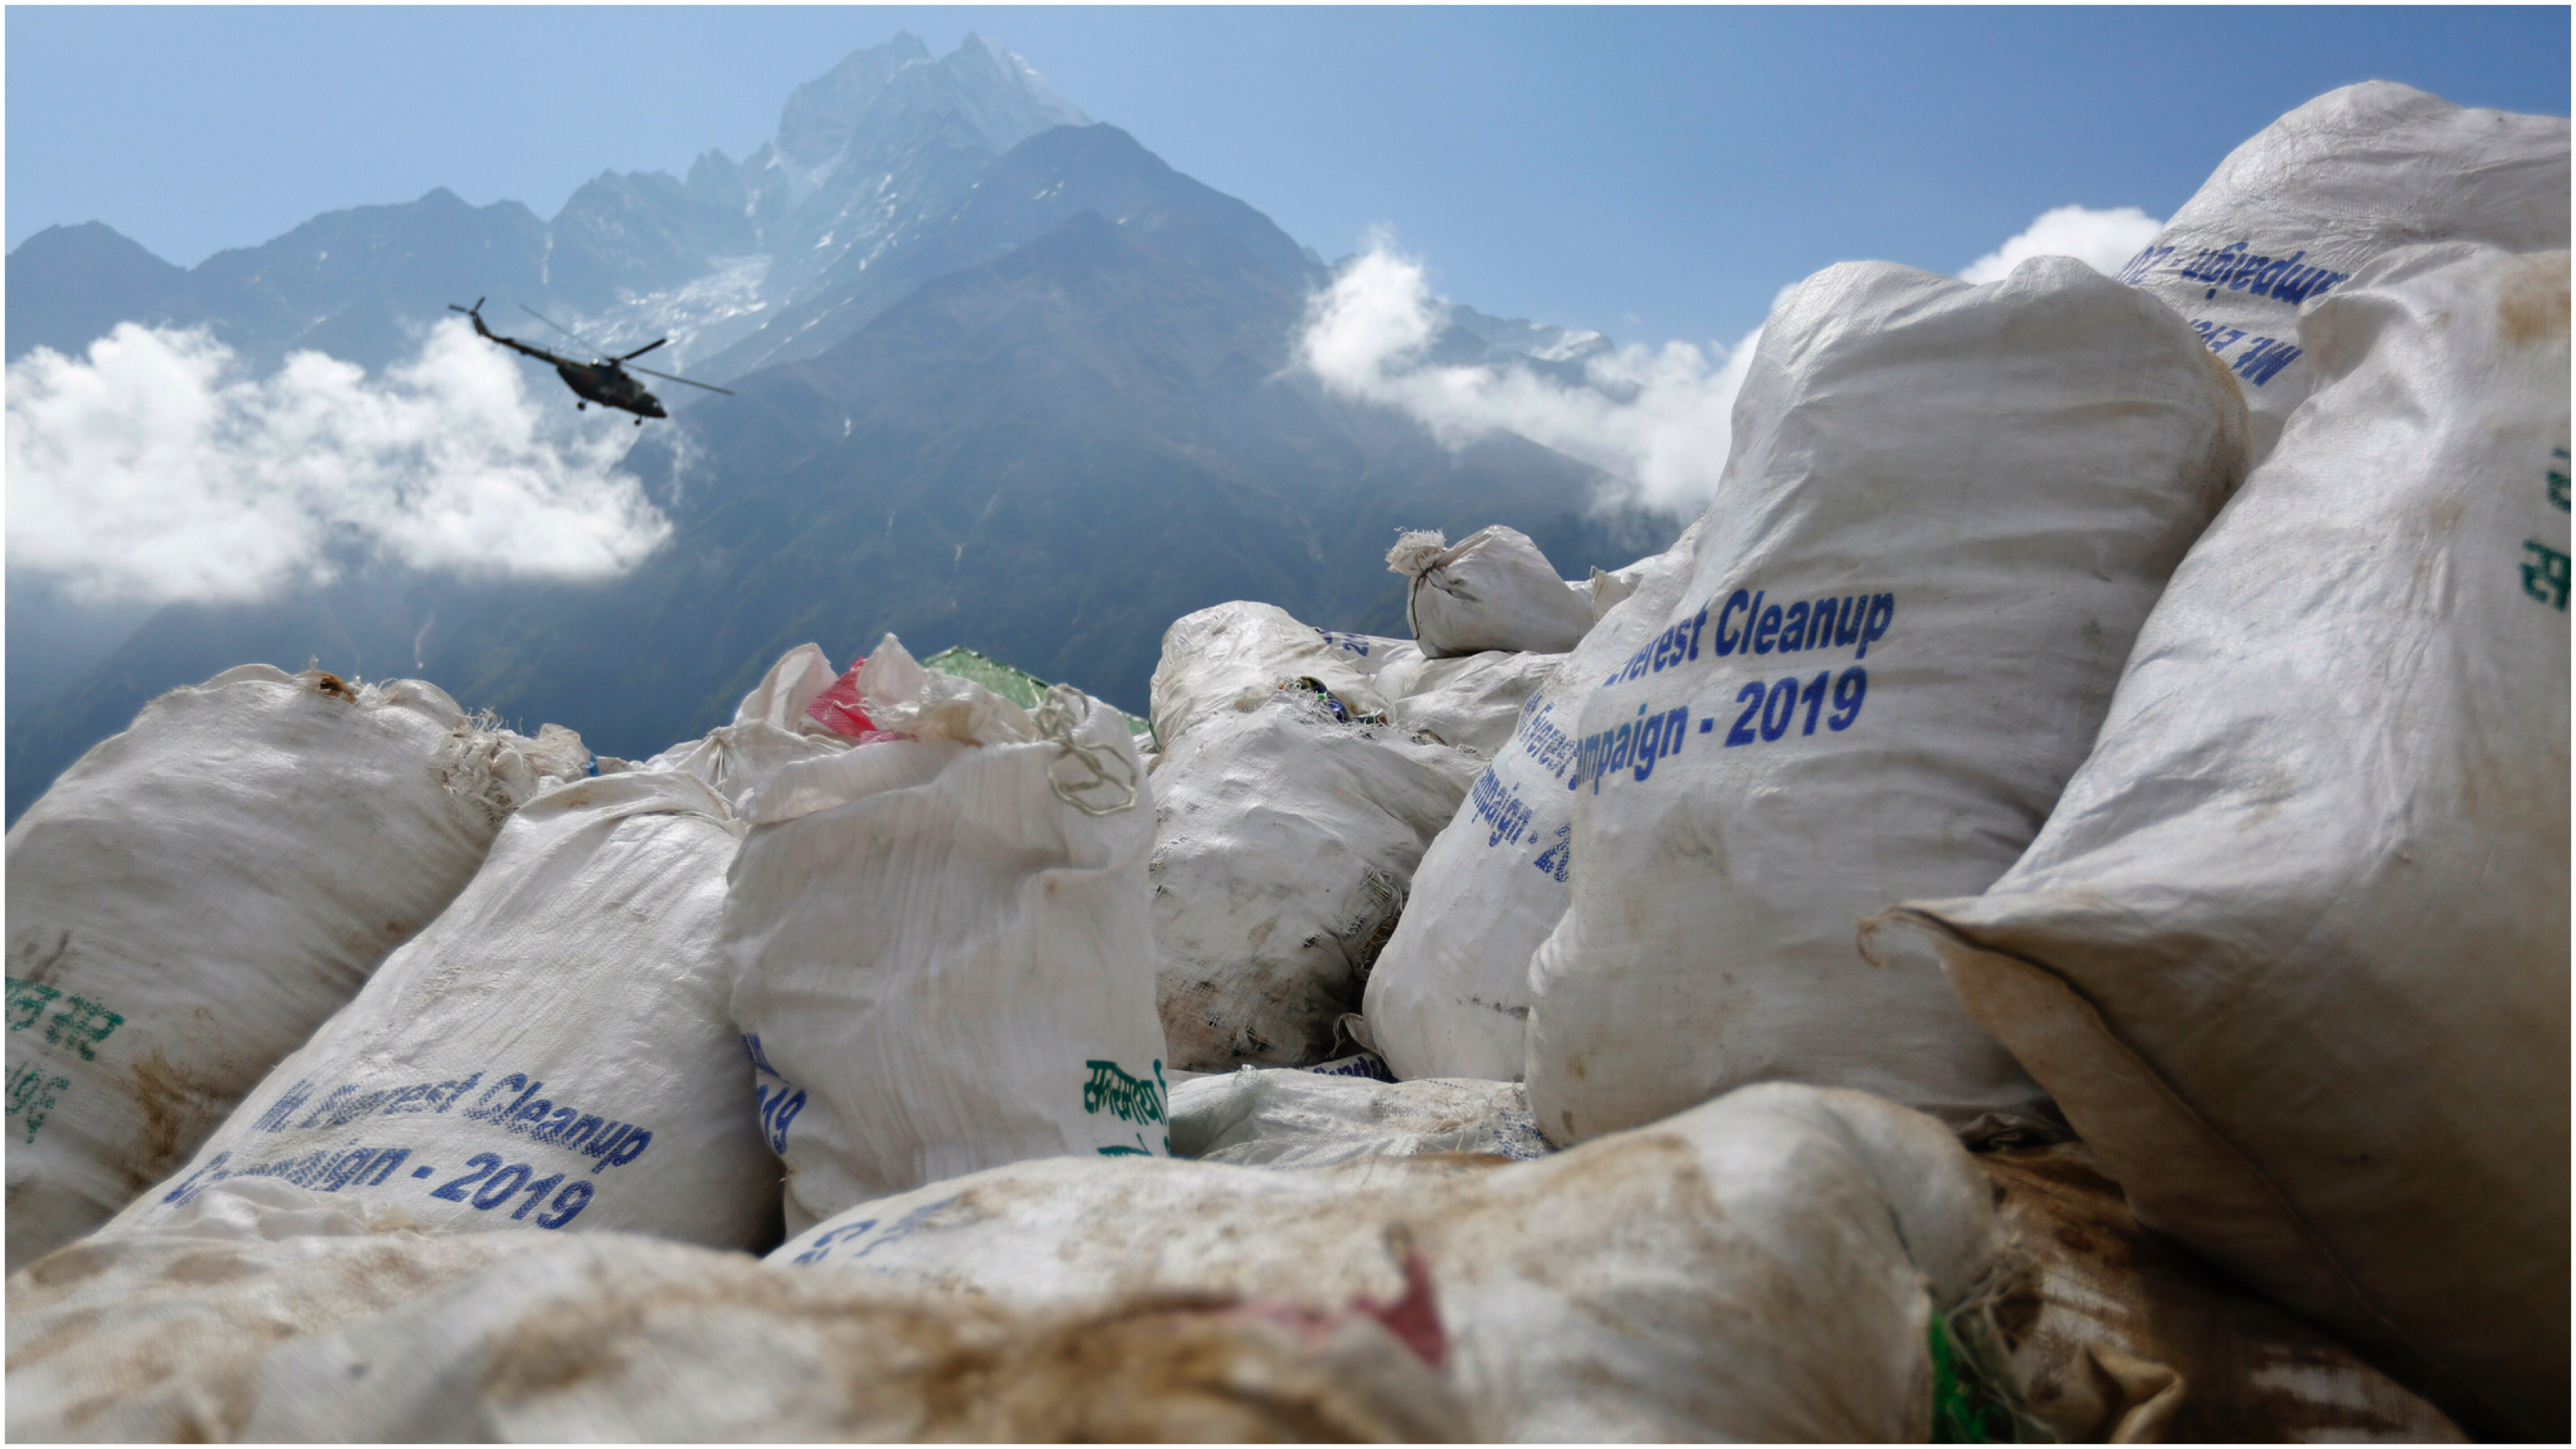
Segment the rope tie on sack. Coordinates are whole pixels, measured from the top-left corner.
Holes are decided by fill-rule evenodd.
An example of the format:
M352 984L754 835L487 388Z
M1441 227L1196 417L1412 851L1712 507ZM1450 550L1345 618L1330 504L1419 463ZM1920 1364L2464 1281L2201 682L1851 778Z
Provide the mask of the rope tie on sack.
M1089 816L1102 817L1132 809L1139 797L1138 780L1134 765L1119 751L1080 743L1074 736L1091 711L1090 699L1072 685L1058 684L1049 688L1032 719L1041 737L1055 744L1058 752L1047 768L1051 787L1059 798ZM1088 774L1090 779L1070 785L1057 774L1057 766L1071 760ZM1121 795L1115 804L1096 805L1081 797L1106 790Z

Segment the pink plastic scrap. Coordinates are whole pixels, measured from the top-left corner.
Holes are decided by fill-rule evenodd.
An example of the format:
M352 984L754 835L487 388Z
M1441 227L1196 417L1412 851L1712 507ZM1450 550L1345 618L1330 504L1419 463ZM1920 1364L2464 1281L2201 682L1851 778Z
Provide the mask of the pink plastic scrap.
M853 739L861 743L908 738L902 735L878 729L865 711L857 686L857 673L867 660L860 655L839 679L816 695L807 707L806 714L836 735Z
M1406 1291L1395 1301L1387 1304L1363 1295L1355 1297L1339 1311L1322 1312L1285 1300L1262 1299L1242 1304L1235 1310L1285 1325L1311 1341L1320 1340L1354 1315L1373 1318L1433 1369L1444 1367L1448 1347L1427 1262L1418 1249L1407 1246L1404 1267Z

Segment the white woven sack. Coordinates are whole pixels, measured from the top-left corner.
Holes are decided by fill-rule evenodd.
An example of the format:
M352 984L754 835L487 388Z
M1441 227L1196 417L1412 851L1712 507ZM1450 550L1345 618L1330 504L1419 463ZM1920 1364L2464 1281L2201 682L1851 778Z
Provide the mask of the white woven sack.
M1252 708L1286 681L1312 678L1355 714L1381 714L1387 703L1372 681L1388 664L1420 653L1412 642L1325 632L1300 622L1274 605L1240 601L1201 610L1175 621L1164 635L1161 656L1149 687L1149 707L1157 748L1169 753L1196 722L1220 710Z
M1407 625L1427 656L1446 657L1492 650L1562 653L1577 644L1595 621L1590 589L1568 584L1529 537L1504 525L1482 528L1454 546L1437 530L1404 533L1386 555L1390 571L1407 577Z
M1388 1301L1405 1289L1408 1257L1420 1255L1475 1439L1529 1442L1924 1441L1931 1426L1931 1318L1976 1296L1997 1250L1989 1190L1961 1148L1934 1122L1864 1095L1775 1084L1748 1090L1666 1122L1550 1157L1489 1168L1384 1157L1351 1168L1299 1171L1175 1161L1113 1166L1068 1160L1020 1164L856 1208L780 1247L768 1261L788 1271L850 1272L1025 1304L1093 1302L1143 1290Z
M639 765L646 770L681 770L711 785L736 812L745 809L757 788L788 763L838 754L851 743L806 716L807 705L839 676L819 646L808 642L782 656L738 706L733 721L696 740L675 745Z
M1402 727L1491 758L1500 754L1514 733L1523 706L1567 655L1487 651L1441 659L1419 657L1388 666L1376 679L1380 691L1389 701L1390 718Z
M476 727L441 690L417 680L354 686L330 675L247 665L161 696L65 772L7 834L7 1257L12 1268L95 1227L188 1158L268 1070L359 989L384 956L432 918L471 878L503 819L548 773L577 774L588 760L575 735L549 725L536 741Z
M762 1123L787 1167L786 1213L791 1232L857 1201L992 1165L1050 1154L1164 1154L1164 1046L1154 1004L1153 949L1145 869L1155 810L1134 745L1117 711L1059 685L1034 716L974 682L925 670L889 634L858 674L860 694L878 727L914 736L785 766L758 795L732 875L722 934L738 974L731 1010L758 1067Z
M2291 411L2311 392L2311 368L2296 334L2300 306L2345 286L2371 260L2390 248L2449 240L2484 242L2522 253L2569 246L2570 124L2567 118L2463 108L2398 83L2370 81L2329 92L2286 114L2234 150L2153 241L2118 274L2177 308L2244 384L2252 415L2254 461L2266 457Z
M1572 869L1572 713L1586 687L1657 631L1691 579L1690 566L1705 522L1695 522L1665 554L1636 563L1638 597L1614 607L1523 703L1511 734L1425 853L1414 875L1406 910L1370 975L1363 1008L1371 1038L1399 1078L1446 1077L1518 1080L1523 1072L1528 962L1564 911Z
M1588 580L1573 585L1586 599L1596 622L1608 612L1610 608L1628 596L1642 579L1645 567L1653 561L1651 556L1614 572L1594 567Z
M776 1228L778 1173L757 1122L751 1069L728 1013L732 974L717 945L729 867L741 829L712 788L686 773L638 770L565 784L535 797L504 827L474 882L426 929L392 955L363 991L270 1075L181 1172L144 1195L102 1231L153 1229L215 1183L266 1177L392 1209L433 1230L555 1229L640 1232L718 1247L754 1249Z
M746 1256L623 1234L554 1235L530 1230L425 1236L268 1179L224 1184L198 1200L199 1221L70 1247L10 1284L8 1430L12 1442L746 1442L1454 1442L1464 1436L1461 1413L1439 1372L1414 1349L1401 1313L1363 1302L1317 1313L1299 1304L1154 1297L1069 1309L1012 1309L835 1274L784 1275Z
M1374 681L1390 670L1423 657L1420 646L1413 640L1317 629L1329 654L1344 666Z
M1171 1135L1176 1158L1276 1168L1317 1168L1378 1159L1448 1153L1519 1161L1545 1155L1553 1149L1537 1131L1520 1086L1508 1082L1432 1079L1393 1083L1310 1071L1245 1068L1176 1083L1171 1098Z
M1873 949L1896 970L1936 953L1968 1008L2048 1087L2150 1226L2180 1239L2333 1331L2469 1422L2512 1437L2564 1438L2568 1403L2569 519L2568 258L2454 245L2390 254L2306 312L2299 333L2320 381L2268 460L2184 564L2142 634L2097 746L2027 855L1981 897L1918 904L1892 914Z
M1561 1144L1654 1119L1747 1082L1780 1079L1859 1087L1966 1127L1984 1114L2043 1120L2045 1098L1959 1006L1938 971L1873 969L1853 948L1857 917L1938 881L1978 890L2012 865L2090 744L2131 639L2170 571L2242 474L2245 416L2234 385L2168 308L2067 258L2043 257L1984 287L1880 262L1837 265L1789 290L1771 314L1736 408L1735 448L1717 489L1688 591L1634 655L1584 683L1572 774L1576 870L1569 910L1533 958L1526 1083L1543 1131Z
M1203 720L1156 764L1154 835L1149 871L1153 894L1153 955L1158 1007L1173 1066L1192 1071L1226 1070L1241 1064L1307 1066L1332 1056L1337 1019L1357 1009L1369 970L1403 907L1415 865L1457 806L1480 761L1465 752L1387 725L1354 725L1335 720L1313 696L1272 691L1247 712L1227 711Z

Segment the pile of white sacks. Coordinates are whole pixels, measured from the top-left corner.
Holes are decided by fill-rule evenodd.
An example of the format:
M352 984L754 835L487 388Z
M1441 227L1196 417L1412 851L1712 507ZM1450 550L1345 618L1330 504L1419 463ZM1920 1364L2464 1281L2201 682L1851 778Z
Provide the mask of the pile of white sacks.
M1875 262L1832 267L1784 293L1761 334L1713 503L1665 552L1575 582L1511 528L1396 540L1410 639L1325 632L1257 601L1218 604L1170 627L1142 749L1113 708L1059 685L1034 710L917 663L891 635L847 673L809 644L780 659L728 724L640 763L591 756L567 729L515 735L416 680L370 685L249 665L163 697L77 765L8 833L8 1432L23 1439L2450 1439L2568 1432L2569 127L2370 83L2323 96L2248 141L2117 279L2047 257L1981 287Z

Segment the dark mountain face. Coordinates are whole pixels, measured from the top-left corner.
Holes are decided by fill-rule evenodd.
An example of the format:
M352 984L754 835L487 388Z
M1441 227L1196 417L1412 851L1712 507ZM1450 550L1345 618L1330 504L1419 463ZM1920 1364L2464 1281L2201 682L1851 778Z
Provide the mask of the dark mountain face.
M39 344L75 354L124 319L157 326L201 326L263 371L295 349L322 350L376 371L417 349L417 332L452 303L507 289L546 300L547 226L515 201L475 209L442 187L413 203L329 212L262 246L222 251L188 272L162 262L102 224L48 229L8 255L10 361Z
M31 237L9 255L6 284L7 359L13 361L40 345L73 356L122 320L154 318L189 275L97 221L79 225L51 227Z
M795 155L881 147L899 122L915 129L899 174L951 199L881 232L878 259L817 296L802 317L812 354L763 367L648 430L627 461L675 525L670 542L627 577L596 585L505 583L413 574L351 558L337 583L246 606L162 609L74 686L10 723L8 809L13 819L80 750L122 726L151 694L254 657L378 677L414 673L531 728L542 719L573 725L601 752L642 757L718 724L779 652L813 639L844 661L892 630L919 654L961 643L1141 711L1164 629L1182 613L1234 598L1263 598L1323 627L1403 634L1402 584L1381 562L1398 528L1510 524L1530 534L1569 575L1625 563L1670 541L1678 519L1590 512L1598 474L1508 434L1453 453L1405 417L1331 397L1291 368L1293 342L1322 269L1255 210L1175 173L1115 127L1054 126L993 154L988 129L1027 121L887 98L897 83L862 65L809 107ZM786 170L710 159L685 182L602 176L548 228L517 207L469 208L440 192L411 207L336 213L215 269L230 295L305 319L296 336L399 334L413 293L501 294L470 268L564 296L658 284L724 247L777 245L756 192ZM1517 325L1474 315L1439 346L1465 359L1511 352ZM453 265L407 241L413 222L461 249ZM382 286L334 268L344 254L380 258ZM831 105L866 112L837 133Z
M615 307L623 296L647 294L682 286L703 274L713 258L756 253L760 239L738 176L718 152L703 155L684 184L663 173L604 173L575 192L549 228L550 249L539 281L577 309L592 311Z
M850 336L927 281L1003 254L1088 210L1132 229L1149 232L1182 218L1235 239L1278 275L1321 275L1290 240L1256 210L1174 171L1116 127L1098 124L1041 131L977 172L950 213L888 238L886 248L867 269L782 308L777 320L703 364L710 377L736 376L757 361L782 361L820 353Z

